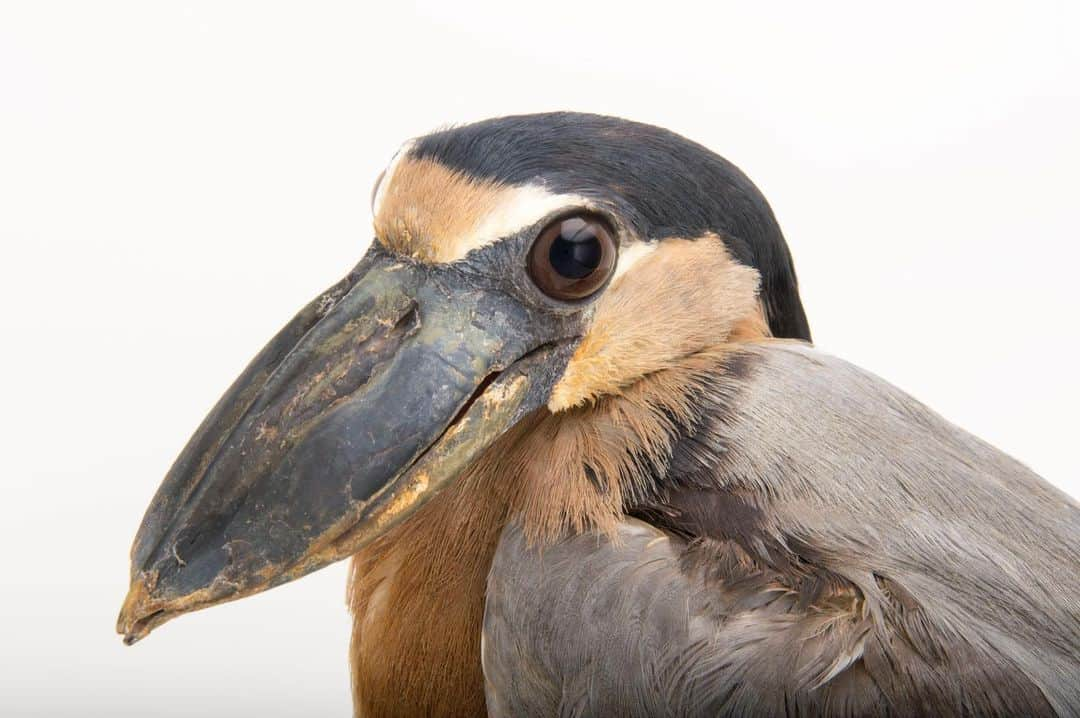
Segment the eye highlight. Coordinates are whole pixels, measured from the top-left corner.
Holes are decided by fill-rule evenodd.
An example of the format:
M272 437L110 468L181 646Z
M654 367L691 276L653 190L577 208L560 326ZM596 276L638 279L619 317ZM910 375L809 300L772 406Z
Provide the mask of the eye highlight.
M530 276L539 289L552 298L562 300L582 299L596 292L607 280L613 271L617 254L617 245L607 224L601 217L589 214L578 214L555 220L540 233L530 249L528 260L528 269Z

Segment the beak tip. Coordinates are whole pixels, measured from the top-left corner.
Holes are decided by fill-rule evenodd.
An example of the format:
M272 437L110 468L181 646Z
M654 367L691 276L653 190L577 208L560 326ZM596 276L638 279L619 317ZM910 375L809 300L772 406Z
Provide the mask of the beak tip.
M125 645L132 645L148 635L154 624L150 620L158 611L152 606L152 599L144 575L139 575L133 581L123 604L117 620L116 631L124 636L123 641Z

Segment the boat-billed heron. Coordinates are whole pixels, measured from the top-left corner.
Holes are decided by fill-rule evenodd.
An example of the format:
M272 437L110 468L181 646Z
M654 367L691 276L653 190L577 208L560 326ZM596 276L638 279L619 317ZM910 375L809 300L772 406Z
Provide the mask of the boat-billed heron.
M374 242L353 271L299 312L244 370L191 438L149 506L133 547L131 583L118 623L129 644L180 614L258 593L351 556L352 670L356 712L362 716L1080 715L1080 506L1021 464L946 421L885 381L812 347L789 250L766 199L738 168L703 147L664 129L608 117L557 113L501 118L435 132L404 144L376 183L373 196Z

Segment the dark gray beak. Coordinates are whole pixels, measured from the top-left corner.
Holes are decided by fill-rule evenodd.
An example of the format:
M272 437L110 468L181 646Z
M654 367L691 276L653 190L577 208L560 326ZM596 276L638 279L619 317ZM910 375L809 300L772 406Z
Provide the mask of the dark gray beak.
M118 630L130 644L177 615L248 595L288 582L350 555L414 511L514 423L544 404L574 348L576 331L569 321L449 265L429 266L394 258L375 246L349 276L302 310L261 352L211 411L172 467L148 509L133 545L131 587L118 621Z

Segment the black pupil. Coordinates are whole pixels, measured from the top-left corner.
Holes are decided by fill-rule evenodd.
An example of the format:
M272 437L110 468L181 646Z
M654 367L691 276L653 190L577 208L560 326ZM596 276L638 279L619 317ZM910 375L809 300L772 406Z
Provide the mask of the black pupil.
M579 218L571 218L562 222L559 236L552 242L549 253L549 260L553 269L561 276L570 279L579 279L587 277L597 269L602 259L602 246L593 225Z

